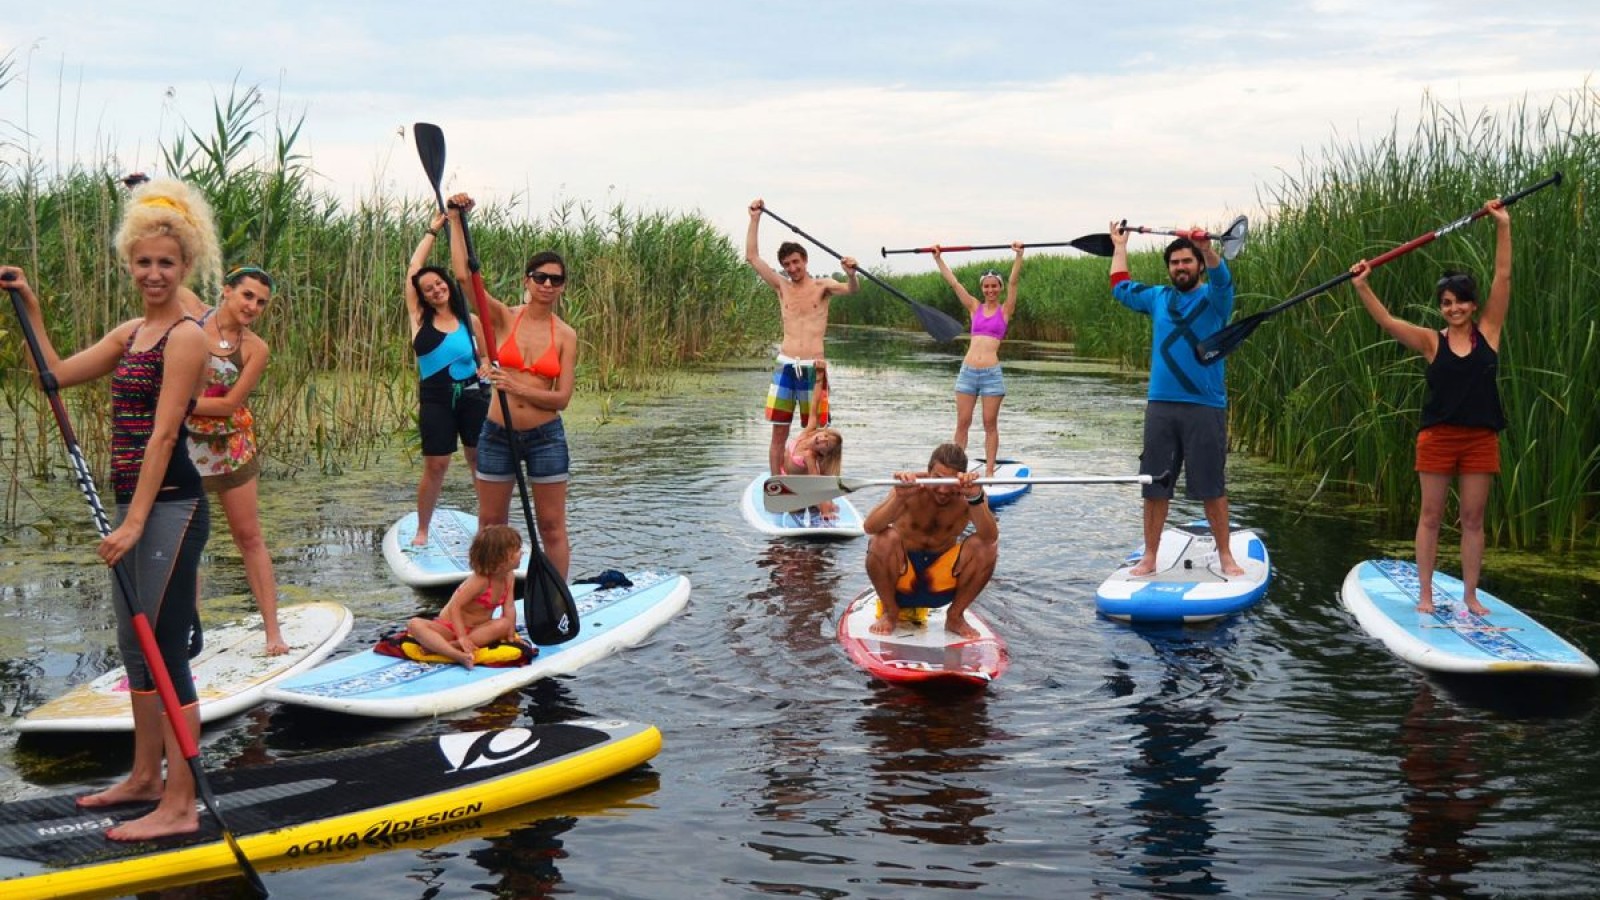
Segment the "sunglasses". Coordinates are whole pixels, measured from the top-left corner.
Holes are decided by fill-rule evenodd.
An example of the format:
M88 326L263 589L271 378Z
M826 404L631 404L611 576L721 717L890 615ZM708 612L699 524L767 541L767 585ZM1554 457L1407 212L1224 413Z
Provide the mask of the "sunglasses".
M249 266L239 266L228 271L223 280L226 285L231 286L236 285L238 281L247 276L255 277L269 289L273 288L273 280L267 272L259 267Z
M563 274L555 274L538 271L531 271L526 273L526 277L538 285L545 285L547 284L559 287L564 285L567 277Z

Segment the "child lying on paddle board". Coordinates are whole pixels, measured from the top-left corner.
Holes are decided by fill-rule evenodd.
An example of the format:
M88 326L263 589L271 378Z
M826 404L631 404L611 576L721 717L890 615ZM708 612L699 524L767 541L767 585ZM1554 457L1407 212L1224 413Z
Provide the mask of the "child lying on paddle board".
M452 659L470 670L474 667L474 654L478 648L495 642L512 640L516 634L515 571L521 560L522 538L518 532L506 525L491 525L483 528L475 537L469 549L468 560L472 573L456 590L437 619L417 617L410 620L407 630L414 640L432 652Z
M839 475L842 467L842 435L832 428L818 426L818 418L813 417L810 423L800 435L790 438L786 447L784 466L785 473L792 475ZM830 501L825 501L816 508L823 518L831 518L837 515L837 505Z

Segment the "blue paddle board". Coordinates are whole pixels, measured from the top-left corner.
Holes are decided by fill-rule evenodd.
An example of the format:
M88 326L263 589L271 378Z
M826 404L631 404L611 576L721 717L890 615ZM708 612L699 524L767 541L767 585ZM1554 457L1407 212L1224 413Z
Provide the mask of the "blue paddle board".
M1590 657L1519 610L1479 587L1476 595L1489 612L1486 617L1469 613L1461 600L1463 585L1458 578L1435 571L1433 578L1434 612L1426 614L1416 612L1420 586L1414 562L1378 559L1360 563L1348 573L1339 598L1367 633L1379 639L1397 657L1420 668L1439 672L1483 674L1528 673L1594 677L1600 670Z
M982 477L1005 478L1024 478L1031 477L1031 470L1027 464L1011 459L999 459L992 476L986 475L986 461L978 460L971 465L970 470ZM1012 484L1010 485L991 485L985 486L989 504L993 508L1007 505L1019 499L1031 489L1031 484Z
M1240 612L1258 602L1265 595L1272 571L1265 544L1256 532L1234 528L1229 535L1230 547L1236 562L1245 570L1242 576L1225 576L1221 570L1214 540L1208 525L1204 521L1163 529L1155 571L1151 575L1133 576L1130 569L1143 558L1143 547L1136 547L1096 592L1096 608L1109 618L1132 622L1205 622Z
M788 513L773 513L766 510L763 503L764 487L769 476L764 473L755 476L742 495L741 506L746 521L762 533L774 536L810 539L852 539L863 535L863 518L847 497L841 496L833 501L837 508L834 516L823 517L815 507Z
M437 508L430 523L428 544L413 546L418 523L415 511L409 512L388 529L382 543L385 559L398 580L412 587L438 587L453 586L465 581L471 572L468 560L470 545L478 530L478 516L452 508ZM524 577L529 563L530 551L525 536L523 557L517 569L518 579Z
M267 691L267 698L281 703L374 717L408 718L438 715L475 706L547 676L569 674L590 663L640 643L684 608L691 592L688 578L673 573L636 572L627 574L633 585L600 590L593 584L571 585L580 620L579 636L562 644L540 647L538 655L527 665L507 669L480 665L470 670L452 663L426 663L392 657L369 650L340 658L276 684ZM524 623L518 622L520 636L527 639Z

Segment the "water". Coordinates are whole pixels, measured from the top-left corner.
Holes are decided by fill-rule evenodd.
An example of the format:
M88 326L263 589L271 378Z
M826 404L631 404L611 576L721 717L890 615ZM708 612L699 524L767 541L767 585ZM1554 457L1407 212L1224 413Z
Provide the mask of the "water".
M1518 685L1486 691L1420 677L1359 632L1335 600L1342 575L1358 560L1391 552L1396 535L1360 517L1310 508L1277 472L1236 456L1230 465L1234 517L1264 531L1276 573L1265 603L1213 628L1133 628L1096 617L1092 590L1139 538L1137 489L1118 485L1044 486L1002 511L999 571L978 606L1009 642L1013 663L1005 677L982 694L928 695L877 686L848 662L833 640L836 612L865 586L863 541L813 546L761 539L738 515L738 492L764 461L768 429L756 418L768 371L760 362L684 381L674 396L624 406L607 425L572 416L574 575L655 565L688 573L696 585L688 610L642 647L455 717L423 722L378 722L264 707L206 732L205 764L212 769L412 733L600 715L658 723L666 746L646 770L437 838L439 846L407 846L345 862L266 874L275 896L430 897L686 897L772 895L814 897L1150 897L1593 896L1600 842L1600 736L1591 695ZM287 599L339 598L359 617L346 650L364 648L389 625L441 601L395 585L378 552L382 531L413 502L416 461L395 450L383 470L267 483L262 502ZM46 535L30 529L9 536L0 565L0 701L11 716L110 666L107 578L88 556L84 528ZM1003 448L1045 474L1130 474L1137 463L1142 380L1072 360L1057 349L1016 347L1008 363ZM920 465L953 424L951 389L958 358L904 336L854 330L835 336L835 400L849 474L873 478ZM0 730L0 799L108 782L126 767L128 743L69 737L26 741ZM1600 630L1569 615L1595 588L1557 558L1551 575L1491 574L1489 585L1595 653ZM226 618L249 608L238 558L220 527L211 544L209 617ZM65 485L36 488L73 525L78 499ZM182 896L236 897L238 882L220 882ZM471 503L462 473L453 470L448 497ZM1199 515L1198 505L1178 502L1173 516ZM855 498L866 507L882 496L878 487Z

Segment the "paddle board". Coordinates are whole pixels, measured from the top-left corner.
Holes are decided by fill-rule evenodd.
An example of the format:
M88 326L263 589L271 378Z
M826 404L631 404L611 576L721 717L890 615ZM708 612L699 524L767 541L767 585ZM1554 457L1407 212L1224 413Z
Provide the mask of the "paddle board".
M985 686L1002 675L1009 665L1007 646L980 615L970 607L964 618L980 635L974 639L962 638L945 630L946 607L912 611L906 609L892 634L874 635L869 629L879 616L877 594L870 588L850 603L838 620L838 639L852 662L880 680L900 685L942 685Z
M627 575L634 585L601 590L591 583L571 585L581 621L578 637L558 645L540 647L538 656L528 665L512 668L476 667L470 671L456 664L423 663L387 656L369 650L336 659L272 686L266 697L282 703L373 717L406 718L440 715L478 705L544 677L569 673L619 650L639 644L686 605L690 594L690 580L674 573L636 572ZM526 630L519 620L519 634L527 640Z
M970 470L982 477L1005 478L1026 478L1032 475L1030 467L1024 463L1011 459L999 459L996 464L995 470L992 476L986 475L986 461L978 460L971 465ZM1015 502L1031 489L1031 484L1014 484L1010 485L987 485L984 489L988 496L988 502L991 508L1000 507Z
M768 474L760 474L752 480L742 496L741 505L745 519L761 533L776 536L812 539L848 539L863 536L862 516L847 497L841 496L833 501L837 506L836 516L824 518L813 508L790 513L772 513L765 510L763 503L763 491Z
M1156 570L1152 575L1133 577L1128 572L1143 556L1143 546L1136 547L1096 591L1096 607L1106 617L1129 622L1204 622L1230 615L1252 606L1265 595L1272 571L1265 545L1256 532L1234 528L1230 534L1230 546L1235 560L1246 572L1241 576L1226 577L1221 571L1209 525L1202 521L1164 528L1159 545Z
M1435 571L1433 577L1434 613L1417 613L1419 585L1415 564L1409 561L1378 560L1362 562L1350 570L1342 586L1341 601L1367 633L1379 639L1393 654L1417 667L1440 672L1488 674L1529 673L1594 677L1600 670L1590 657L1508 603L1479 588L1476 595L1489 612L1488 617L1469 614L1461 600L1463 585L1458 578Z
M314 667L332 653L351 630L354 619L346 608L330 601L282 606L278 611L281 635L291 648L288 654L268 657L259 614L205 631L204 650L189 662L198 695L202 722L209 722L242 712L264 701L264 691L272 684ZM20 732L126 732L134 730L125 670L121 666L28 712L13 725Z
M654 726L609 721L577 720L568 723L433 735L275 760L272 764L207 772L215 797L243 853L258 869L338 856L376 846L403 846L444 824L464 822L591 784L642 764L657 754L662 738ZM87 810L76 807L72 794L0 803L0 894L11 900L54 898L86 892L132 893L158 886L237 874L237 863L208 812L201 811L198 833L146 842L120 843L104 837L105 828L149 811L151 803Z
M420 547L411 546L417 530L417 517L415 511L409 512L388 529L382 541L384 557L397 579L410 586L422 588L452 586L462 583L471 572L468 560L470 545L478 530L478 516L464 511L448 508L435 509L429 528L429 543ZM531 551L525 539L523 556L517 570L517 578L523 578L528 567Z

